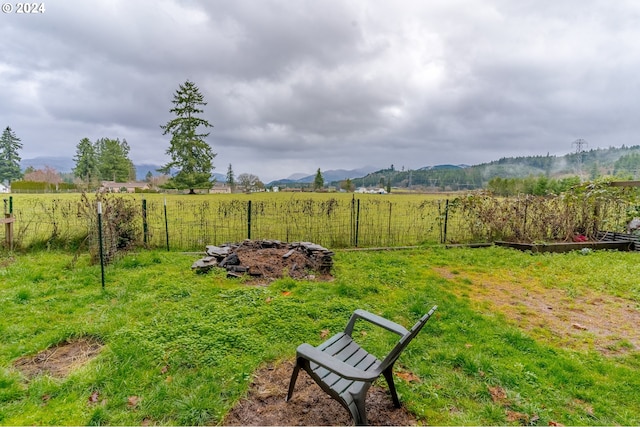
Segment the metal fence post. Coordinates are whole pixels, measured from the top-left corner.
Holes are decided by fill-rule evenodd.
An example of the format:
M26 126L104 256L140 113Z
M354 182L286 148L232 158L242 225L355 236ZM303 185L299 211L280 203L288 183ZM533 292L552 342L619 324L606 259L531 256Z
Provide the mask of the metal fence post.
M358 247L359 230L359 226L360 206L360 199L357 199L356 219L355 224L355 247Z
M438 221L440 237L440 243L443 243L443 230L442 211L441 200L438 200L438 204L437 202L438 208Z
M389 201L389 209L388 228L388 239L389 243L387 244L390 244L392 239L392 235L391 231L392 227L392 203L393 202Z
M248 201L247 214L247 233L248 239L251 239L251 223L252 205L252 201L250 200Z
M350 217L350 223L349 232L350 230L349 243L352 245L356 244L355 243L355 195L353 195L352 198L351 202Z
M101 202L97 202L98 229L99 247L99 252L101 268L101 281L102 287L104 290L105 286L104 265L103 243L102 226L102 206Z
M449 201L450 200L446 199L445 204L445 208L444 227L444 232L443 239L442 243L446 245L447 237L448 215L449 211Z
M0 223L5 223L5 242L9 250L13 251L13 224L14 220L12 212L13 205L12 204L12 196L10 196L8 201L9 205L7 207L7 199L4 199L4 213L5 211L4 219L0 220Z
M143 241L145 246L147 246L148 242L148 232L147 211L147 201L146 199L142 199L142 209L143 231Z
M167 205L166 196L164 199L164 214L165 228L166 242L166 246L168 252L170 250L169 241L168 219L167 216Z

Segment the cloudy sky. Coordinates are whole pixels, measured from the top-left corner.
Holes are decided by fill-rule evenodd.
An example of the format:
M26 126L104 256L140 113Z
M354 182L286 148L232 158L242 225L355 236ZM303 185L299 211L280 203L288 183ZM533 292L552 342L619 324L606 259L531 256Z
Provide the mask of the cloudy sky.
M215 171L224 174L231 163L236 175L245 172L256 174L265 182L299 172L313 174L318 169L355 169L367 165L412 168L445 163L474 164L519 155L567 154L578 137L587 140L589 148L640 144L640 2L631 0L218 0L48 0L43 14L17 14L17 2L7 2L13 12L0 14L0 127L10 126L23 143L22 159L44 156L74 156L77 143L85 136L93 140L103 137L127 139L134 163L165 163L169 139L159 128L173 117L169 112L177 86L188 79L197 84L208 103L202 116L214 125L208 140L216 154Z

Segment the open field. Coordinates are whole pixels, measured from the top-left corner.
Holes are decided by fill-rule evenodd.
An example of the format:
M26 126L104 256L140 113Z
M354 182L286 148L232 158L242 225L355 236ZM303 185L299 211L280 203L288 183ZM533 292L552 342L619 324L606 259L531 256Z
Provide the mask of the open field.
M608 189L597 189L554 197L537 197L529 196L505 198L460 193L453 199L443 198L451 195L388 194L382 195L334 193L279 193L187 195L142 194L101 196L102 203L107 206L122 202L113 212L122 211L123 206L132 212L126 221L138 246L176 250L201 250L207 245L241 241L245 239L275 239L287 242L298 241L311 241L330 248L409 246L426 244L484 242L513 239L526 242L565 241L580 233L592 237L600 230L623 232L636 203ZM91 193L85 198L77 194L51 194L29 195L19 194L13 196L15 248L72 248L95 245L97 196ZM85 241L86 237L93 234L94 241ZM105 223L113 223L109 216ZM0 235L4 240L4 228Z
M431 305L438 304L438 312L399 360L396 385L405 408L424 425L640 425L640 336L637 328L640 310L638 253L602 252L534 255L497 247L477 249L427 247L420 249L388 251L336 251L332 281L294 280L286 277L269 283L227 279L223 273L195 274L189 268L198 255L149 251L124 256L106 269L106 289L100 289L100 268L89 264L88 256L46 251L0 257L0 336L0 423L4 425L89 425L221 424L226 414L243 398L260 367L292 360L299 342L320 343L324 335L341 330L353 309L363 308L408 326ZM61 343L80 339L93 343L96 347L66 369L49 373L25 369L29 357ZM389 336L358 326L359 339L381 354L391 343Z
M145 202L147 229L145 240L147 247L162 248L166 246L167 232L170 248L182 250L201 250L206 245L240 241L246 238L278 239L284 241L312 241L329 247L414 245L427 242L440 243L445 202L432 195L383 195L328 193L256 193L252 194L179 195L152 194L111 195L125 200L137 210L136 220L141 242L143 230L143 198ZM87 219L87 207L82 203L80 194L18 194L13 196L13 210L16 217L15 233L19 247L51 246L50 242L81 241L87 234L91 223ZM89 200L95 204L95 195L89 195Z

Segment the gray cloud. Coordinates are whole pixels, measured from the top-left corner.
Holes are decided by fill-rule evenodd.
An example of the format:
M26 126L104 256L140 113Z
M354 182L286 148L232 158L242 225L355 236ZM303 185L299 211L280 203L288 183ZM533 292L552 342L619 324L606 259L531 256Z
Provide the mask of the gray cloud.
M180 1L72 0L47 4L43 15L0 15L0 115L23 141L23 158L41 155L73 155L80 138L116 137L128 139L134 162L164 162L169 140L158 127L170 119L171 99L179 84L190 78L199 86L206 99L205 116L214 126L209 141L215 150L217 172L224 172L230 162L237 173L252 172L267 181L297 172L313 173L316 169L355 168L365 165L418 167L441 163L476 163L508 156L570 152L573 139L586 138L590 148L637 144L640 82L640 6L631 1L520 1L496 0L414 1L350 0Z

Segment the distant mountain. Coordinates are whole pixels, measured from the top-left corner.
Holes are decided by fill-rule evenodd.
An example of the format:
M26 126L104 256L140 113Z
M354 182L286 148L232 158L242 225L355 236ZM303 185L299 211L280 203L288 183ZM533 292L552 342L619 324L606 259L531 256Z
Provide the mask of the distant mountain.
M457 169L462 169L470 167L468 166L470 165L462 164L458 165L446 164L441 164L443 165L426 166L420 168L416 170L436 170Z
M379 168L372 166L363 166L365 167L349 170L341 169L321 171L325 183L361 177L379 169ZM297 184L308 184L314 182L316 174L306 175L307 174L296 173L285 179L276 180L269 183L268 186L277 185L291 186Z
M295 173L283 180L295 181L304 178L308 176L306 173Z
M147 172L151 172L155 176L162 174L156 170L161 167L161 165L151 164L134 164L136 171L136 180L145 180Z
M72 170L75 165L74 161L70 158L66 157L52 157L42 156L29 159L21 159L20 166L22 170L26 169L28 167L32 167L35 169L43 169L48 166L54 169L59 172L64 173L72 172Z

